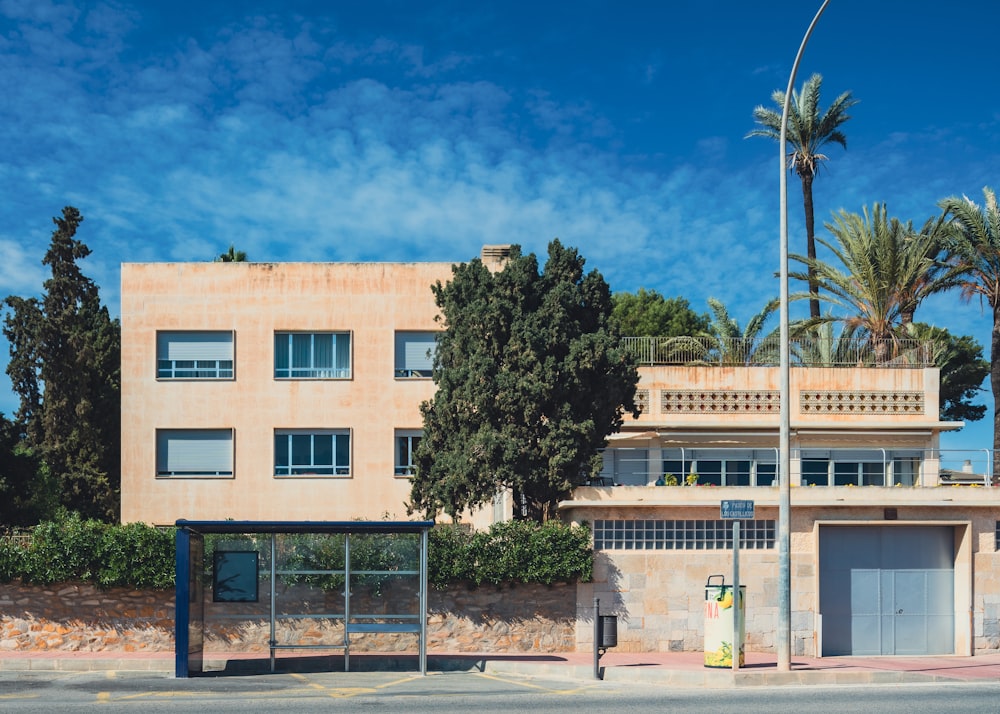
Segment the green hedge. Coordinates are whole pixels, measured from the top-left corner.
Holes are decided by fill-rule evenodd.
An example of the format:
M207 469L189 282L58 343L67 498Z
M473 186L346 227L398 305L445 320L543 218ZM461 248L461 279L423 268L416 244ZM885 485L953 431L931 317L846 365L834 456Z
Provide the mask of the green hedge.
M20 581L35 584L77 581L91 582L102 587L167 588L174 586L174 529L160 529L138 523L111 525L72 514L34 527L30 539L0 538L0 582ZM428 574L430 585L439 589L460 582L475 586L486 584L586 582L592 578L593 560L589 528L552 521L542 525L515 521L493 525L488 531L472 532L463 527L442 525L431 530L429 539ZM396 559L412 560L412 555L383 547L376 536L352 544L352 562L363 562L371 569L393 569ZM330 568L341 567L342 551L334 548L328 555ZM335 578L321 584L336 588L340 582ZM311 554L325 561L322 554Z
M174 529L159 529L139 523L111 525L95 520L84 520L74 512L55 521L41 523L35 527L26 543L14 538L0 539L0 582L9 582L16 579L33 584L48 584L67 581L91 582L102 587L121 586L162 589L172 587L174 582Z
M428 575L430 585L440 588L458 582L465 582L476 586L484 584L501 585L511 583L537 583L549 585L558 582L591 581L593 569L593 557L589 528L577 526L572 527L553 520L541 525L531 522L511 521L493 525L489 530L472 533L461 527L437 526L430 533Z

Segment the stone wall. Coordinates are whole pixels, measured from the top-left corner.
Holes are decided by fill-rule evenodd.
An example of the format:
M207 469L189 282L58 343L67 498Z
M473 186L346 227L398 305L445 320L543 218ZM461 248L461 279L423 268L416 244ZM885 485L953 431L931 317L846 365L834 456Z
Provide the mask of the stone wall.
M0 583L0 651L73 651L106 652L172 651L174 647L174 591L138 591L121 588L102 590L87 584L70 583L53 586L32 586ZM490 587L431 590L428 595L428 650L440 652L532 652L551 653L573 651L576 645L576 587L571 585L540 586L521 585L502 589ZM206 594L206 651L243 652L267 651L270 637L268 594L258 603L237 605L211 602L211 593ZM344 630L337 619L298 620L285 620L275 636L279 643L289 645L342 643ZM282 593L280 604L285 611L317 614L339 612L336 593L319 599L315 591L304 589ZM351 635L351 651L412 651L417 647L414 634L382 634ZM380 597L368 602L363 595L352 595L352 612L400 612L392 597Z

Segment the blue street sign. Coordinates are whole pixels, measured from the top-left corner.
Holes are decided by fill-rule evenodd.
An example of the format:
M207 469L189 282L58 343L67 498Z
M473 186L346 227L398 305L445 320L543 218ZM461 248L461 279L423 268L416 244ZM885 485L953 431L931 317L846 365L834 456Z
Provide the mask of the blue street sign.
M723 500L721 503L721 519L754 519L754 500Z

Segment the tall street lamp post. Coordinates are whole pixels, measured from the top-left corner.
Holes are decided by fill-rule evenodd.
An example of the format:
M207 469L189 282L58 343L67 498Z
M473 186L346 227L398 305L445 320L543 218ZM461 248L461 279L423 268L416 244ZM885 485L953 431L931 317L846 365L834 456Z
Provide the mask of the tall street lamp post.
M778 631L777 650L779 671L789 671L791 656L791 596L790 551L790 406L788 280L787 180L786 154L787 121L792 93L800 60L811 33L830 0L824 0L804 36L792 66L782 112L779 144L780 194L780 417L779 444L780 462L779 471L780 487L779 510L779 566Z

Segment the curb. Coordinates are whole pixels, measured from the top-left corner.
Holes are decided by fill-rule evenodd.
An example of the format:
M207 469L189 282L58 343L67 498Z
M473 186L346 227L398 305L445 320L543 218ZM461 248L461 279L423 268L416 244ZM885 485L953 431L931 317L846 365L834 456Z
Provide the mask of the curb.
M616 666L603 668L603 681L669 686L681 688L697 688L720 689L761 686L829 685L857 685L968 681L955 678L898 671L830 671L802 670L785 672L771 671L754 672L702 671L671 669L661 666L638 667ZM569 676L573 679L595 681L592 666L534 664L506 661L486 662L486 670L499 674L513 674L556 678Z
M808 668L782 672L771 669L734 672L728 670L673 668L667 663L602 666L603 681L689 688L726 689L757 686L850 685L987 681L991 678L970 678L939 673L901 670L817 669ZM0 656L0 673L49 672L125 672L146 673L173 678L175 662L174 653L151 653L144 656ZM593 666L572 662L553 663L513 659L429 654L429 672L433 674L448 672L472 672L596 682ZM204 658L205 672L240 674L268 673L268 658L213 654ZM366 661L352 657L352 672L415 672L413 658L388 655ZM302 662L283 662L280 672L308 672L343 673L343 661L339 655L332 655L329 660L325 657Z

